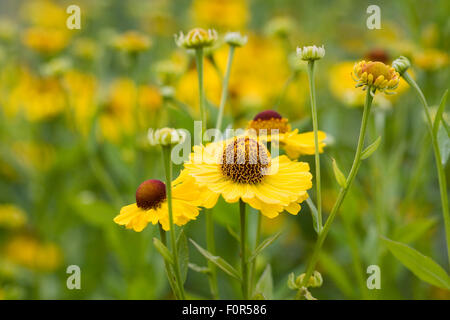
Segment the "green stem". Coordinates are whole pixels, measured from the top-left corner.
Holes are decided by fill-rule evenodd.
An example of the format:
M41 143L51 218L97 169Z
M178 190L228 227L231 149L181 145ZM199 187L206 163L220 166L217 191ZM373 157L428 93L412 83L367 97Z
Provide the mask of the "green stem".
M315 94L314 71L314 60L308 61L308 74L310 89L311 111L312 115L313 129L314 133L315 155L316 192L316 198L318 215L319 231L322 227L322 211L321 188L321 182L320 159L319 149L318 130L318 120Z
M248 268L246 254L246 244L247 240L246 223L246 207L244 202L241 200L239 201L240 213L240 221L241 229L240 227L241 239L240 243L241 247L241 264L242 278L242 282L241 286L242 286L243 299L248 301Z
M223 81L222 91L220 103L219 107L219 111L216 124L216 130L221 130L223 115L228 93L229 75L230 77L231 68L234 52L235 46L231 45L230 44L229 51L229 52L227 64L225 75Z
M180 299L180 294L179 289L176 283L174 283L175 278L168 262L164 259L163 258L167 276L169 280L169 283L171 287L176 298ZM161 242L167 247L167 244L166 233L163 229L160 223L159 225L158 223Z
M204 92L203 73L203 48L198 48L200 49L196 49L196 61L198 77L199 97L200 121L201 119L202 125L202 130L200 138L200 141L202 144L203 140L203 135L206 131L206 121L205 98Z
M302 286L304 286L312 274L316 266L320 251L330 229L332 223L343 202L348 191L351 186L359 168L361 161L361 156L363 149L367 125L373 98L370 92L372 89L368 87L367 91L363 114L357 148L351 170L346 180L346 186L341 188L336 201L324 226L320 233L307 268L305 277Z
M257 213L257 226L254 249L255 247L255 250L258 246L260 241L261 235L262 219L262 215L261 213ZM253 261L251 265L250 276L250 284L252 291L255 286L256 268L256 266L257 256Z
M405 80L416 92L421 102L426 116L427 124L433 147L438 176L440 190L440 194L442 206L442 212L444 221L446 238L448 260L450 266L450 222L449 205L447 193L446 179L445 176L444 167L442 163L440 151L437 139L437 136L433 132L433 124L431 116L429 110L428 104L420 88L407 72L404 72L402 76Z
M180 299L185 300L184 286L183 286L179 264L178 255L178 251L176 242L174 220L173 222L172 201L172 188L171 184L172 180L172 164L170 156L171 154L171 146L163 146L162 148L163 154L165 171L166 181L166 193L168 205L169 220L170 228L170 235L171 241L172 251L174 262L174 266L175 276L178 288L180 292Z
M207 250L215 256L214 226L213 219L213 211L205 209L206 221L206 236ZM219 298L218 292L217 277L217 273L215 265L210 261L208 261L208 267L210 271L209 274L209 280L210 290L212 295L215 300Z

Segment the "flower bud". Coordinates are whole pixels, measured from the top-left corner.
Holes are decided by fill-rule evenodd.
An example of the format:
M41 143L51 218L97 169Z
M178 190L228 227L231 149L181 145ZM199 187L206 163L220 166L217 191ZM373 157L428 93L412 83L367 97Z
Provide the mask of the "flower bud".
M247 42L249 37L241 35L240 32L228 32L225 36L224 38L225 42L231 46L239 47L244 46Z
M170 128L164 128L156 130L154 133L153 129L149 129L148 136L149 141L151 145L159 145L164 146L175 145L183 142L184 140L184 135L180 134L176 129Z
M194 28L185 35L181 31L179 35L175 35L175 41L178 46L188 49L197 49L212 46L216 42L218 37L217 33L214 29L210 29L206 30L201 28Z
M401 75L411 66L409 59L403 56L400 56L400 57L394 60L392 64L392 65L397 72Z
M317 60L323 58L325 55L325 51L324 46L318 47L314 45L312 46L307 46L302 48L298 47L297 48L297 56L303 60L310 61Z

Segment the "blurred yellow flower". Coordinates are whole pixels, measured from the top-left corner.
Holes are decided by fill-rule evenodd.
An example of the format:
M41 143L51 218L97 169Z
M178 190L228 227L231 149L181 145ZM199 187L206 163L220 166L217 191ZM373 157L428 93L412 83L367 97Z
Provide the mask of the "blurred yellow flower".
M93 39L87 38L78 38L74 43L74 54L79 57L83 59L89 60L93 60L96 56L98 53L100 49L97 44Z
M38 271L50 272L58 268L62 262L62 253L59 247L53 243L42 243L33 237L25 235L17 235L6 243L3 250L6 259L18 265Z
M145 35L137 31L131 30L133 31L128 31L121 34L116 37L113 44L116 49L122 50L131 53L136 53L144 51L150 48L151 42L149 38Z
M19 112L22 111L27 119L32 122L37 121L41 121L55 116L61 113L64 109L66 102L64 91L58 78L56 77L40 77L33 74L26 69L20 69L18 77L18 81L15 87L11 91L6 103L5 107L7 115L15 115Z
M17 141L12 143L12 152L21 163L29 168L34 169L45 171L52 165L55 158L55 152L54 147L48 144L43 143L39 142L27 141Z
M55 1L47 0L27 0L21 9L21 12L24 19L33 25L36 26L48 28L66 28L66 20L68 16L65 11L65 7L58 5Z
M0 227L4 227L12 229L20 228L24 226L27 221L27 217L24 211L20 208L12 204L0 204Z
M213 27L223 31L237 30L245 27L250 17L247 1L245 0L194 0L191 8L194 21L196 25L201 25L207 27Z
M43 54L54 54L62 50L67 46L69 41L70 35L67 31L63 29L49 28L35 27L31 27L25 31L23 39L24 44L33 50Z
M435 49L430 48L423 51L418 52L413 55L413 63L419 67L425 70L430 71L434 71L442 68L448 65L449 61L449 56L446 52Z

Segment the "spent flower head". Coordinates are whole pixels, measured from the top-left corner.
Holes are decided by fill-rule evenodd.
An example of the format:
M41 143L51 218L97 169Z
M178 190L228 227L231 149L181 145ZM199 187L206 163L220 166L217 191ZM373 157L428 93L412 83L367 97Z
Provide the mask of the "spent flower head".
M314 45L312 46L304 46L303 48L297 47L297 56L303 60L307 61L311 61L320 59L324 57L325 55L325 50L323 44L320 48Z
M218 35L215 29L210 29L206 30L201 28L194 28L185 35L180 31L180 35L175 35L175 41L178 46L188 49L197 49L211 46L217 41Z
M400 77L399 73L391 66L378 61L371 61L367 62L363 60L355 64L352 75L354 79L357 83L355 87L363 87L363 90L370 88L374 90L378 90L383 92L387 94L391 94L393 93L386 90L393 90L397 88L399 83Z
M403 56L400 56L400 57L394 60L392 64L393 68L401 75L406 71L408 70L408 69L411 65L409 59Z
M241 35L241 33L239 32L228 32L225 36L224 38L225 42L231 46L239 47L244 46L247 42L249 37Z

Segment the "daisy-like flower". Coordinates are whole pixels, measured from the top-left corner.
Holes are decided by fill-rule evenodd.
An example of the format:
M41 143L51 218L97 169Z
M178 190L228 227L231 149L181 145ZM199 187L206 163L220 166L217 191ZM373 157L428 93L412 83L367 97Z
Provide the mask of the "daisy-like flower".
M324 57L325 55L325 51L324 46L320 46L318 47L314 45L312 46L306 46L302 48L298 47L297 48L297 56L303 60L308 61L318 60Z
M270 153L264 145L251 137L247 136L238 136L225 141L211 143L206 146L194 146L194 151L190 156L190 160L184 164L185 168L180 176L186 185L192 185L192 189L200 189L203 200L203 207L213 207L220 195L229 203L234 203L241 200L262 213L265 217L274 218L285 210L295 216L301 209L300 203L308 198L307 190L312 187L312 177L307 163L292 161L286 156L271 158Z
M179 35L175 35L175 41L178 46L188 49L195 49L212 46L214 44L218 37L217 33L214 29L210 29L206 30L201 28L194 28L185 35L181 31Z
M297 129L292 130L290 125L288 119L282 117L278 112L271 110L267 110L257 114L248 124L247 130L255 130L253 132L262 141L272 141L272 139L276 139L276 137L272 138L272 133L276 133L271 130L278 130L278 140L281 147L285 150L287 155L292 159L296 159L302 155L312 155L315 153L314 132L299 133ZM318 132L319 144L319 152L323 152L325 145L324 141L326 137L325 133L321 131Z
M138 188L136 192L136 203L122 207L119 214L114 218L114 222L120 225L125 225L127 229L132 229L137 232L142 231L150 221L153 224L160 223L165 231L170 230L168 204L166 193L166 185L162 182L158 180L145 180ZM173 215L174 223L179 226L185 225L188 221L196 219L200 209L197 207L199 196L199 190L190 188L190 185L181 183L179 178L172 183L172 193Z
M397 88L400 80L400 75L394 68L379 61L371 61L367 62L363 60L355 64L354 67L352 76L354 76L354 80L357 82L356 87L363 87L363 91L369 88L373 88L374 90L378 90L387 94L391 94L393 93L386 90L393 90ZM375 91L371 91L371 95L372 93Z

